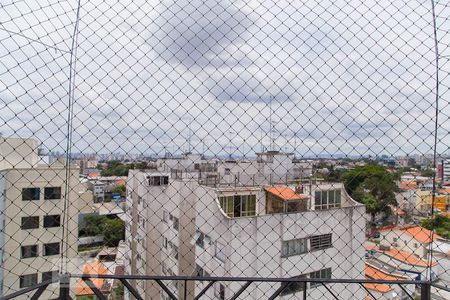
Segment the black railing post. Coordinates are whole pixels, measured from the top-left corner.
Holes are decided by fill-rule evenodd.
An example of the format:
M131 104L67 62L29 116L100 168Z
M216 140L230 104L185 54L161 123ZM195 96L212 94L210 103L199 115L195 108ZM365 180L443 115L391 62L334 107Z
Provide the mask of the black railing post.
M421 300L431 300L431 286L429 282L422 282L421 285Z
M60 291L59 300L67 300L71 299L70 294L70 278L68 274L63 274L60 278Z

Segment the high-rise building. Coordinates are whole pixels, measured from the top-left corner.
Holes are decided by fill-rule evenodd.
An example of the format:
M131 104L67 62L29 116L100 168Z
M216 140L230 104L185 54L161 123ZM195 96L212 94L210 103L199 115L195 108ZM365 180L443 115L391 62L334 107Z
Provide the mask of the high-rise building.
M64 166L56 164L50 165L40 164L37 141L29 139L0 138L0 265L0 286L2 290L0 294L5 295L49 279L58 273L60 265L60 255L64 250L64 256L68 259L74 258L77 254L78 210L77 202L78 192L75 187L79 186L78 169L72 168L68 174ZM50 285L41 297L48 299L54 299L58 297L58 285ZM68 235L64 238L66 243L62 244L63 228L67 229ZM66 186L72 187L66 191Z
M209 161L195 161L198 167L188 168L182 163L184 170L172 169L168 172L131 170L127 183L126 228L126 241L130 249L125 264L125 273L140 275L182 275L240 277L261 277L364 278L365 207L349 197L341 183L309 183L302 186L292 183L273 183L268 175L265 182L260 177L254 181L242 176L234 176L232 167L226 172L236 180L217 180L220 176L217 171L200 172L201 166ZM217 282L203 295L207 299L228 299L241 288L243 283ZM187 293L186 299L192 299L207 283L180 282L167 283L170 290L176 295ZM167 295L155 282L143 281L136 284L138 291L148 299L166 299ZM363 299L365 294L356 286L333 284L333 290L345 299ZM244 299L257 299L274 292L280 287L280 283L259 283ZM324 299L326 287L312 283L307 286L309 299ZM303 284L292 284L281 293L284 299L298 298L303 288ZM277 167L276 177L282 180L281 167ZM216 162L220 170L221 162ZM265 163L261 159L258 164Z

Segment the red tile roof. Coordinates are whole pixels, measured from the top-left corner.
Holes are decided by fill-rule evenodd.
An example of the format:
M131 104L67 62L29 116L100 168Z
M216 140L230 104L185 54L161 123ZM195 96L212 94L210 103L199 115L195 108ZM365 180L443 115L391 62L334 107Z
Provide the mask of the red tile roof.
M390 274L385 272L366 263L365 268L365 275L371 279L378 280L407 280L408 278L403 276L395 275Z
M393 290L389 285L385 284L366 283L365 283L364 284L364 285L367 289L376 291L381 293L385 293L389 292ZM368 297L365 299L368 299L373 300L373 299Z
M287 187L284 187L279 186L275 187L269 187L264 189L269 193L273 194L273 195L286 201L291 200L303 200L308 198L308 196L303 194L298 194L294 192L291 188Z
M96 275L105 275L109 273L102 263L98 262L89 262L84 265L83 270L83 274ZM82 279L80 279L77 284L76 289L75 291L77 296L82 295L94 295L94 293L87 285ZM105 279L99 278L91 278L91 280L95 286L99 289L103 286L104 280Z
M417 188L417 184L416 181L402 181L401 183L400 181L399 188L402 190L415 190Z
M431 231L418 225L415 226L401 228L402 232L403 231L421 243L430 243L436 240L441 237Z
M397 260L402 261L411 265L426 267L429 265L428 261L420 259L415 255L411 253L394 248L391 247L390 250L383 251L384 253L393 258ZM438 264L434 262L430 265L435 266Z

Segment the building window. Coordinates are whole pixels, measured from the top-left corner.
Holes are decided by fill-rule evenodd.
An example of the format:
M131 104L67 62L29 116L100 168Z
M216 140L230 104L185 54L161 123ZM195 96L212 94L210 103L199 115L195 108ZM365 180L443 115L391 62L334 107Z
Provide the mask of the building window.
M168 241L166 237L163 236L162 239L162 245L164 249L167 249L168 245Z
M197 264L195 265L194 276L199 277L206 277L205 274L206 273L202 267L201 267Z
M313 279L331 279L331 268L327 268L314 272L310 273L310 278ZM320 282L311 282L310 285L311 289L312 288L323 284Z
M193 244L195 244L204 249L207 244L210 244L211 240L210 237L199 230L196 230L196 231L191 242Z
M175 259L176 260L178 260L178 247L175 245L170 241L168 241L169 256Z
M222 244L218 242L216 242L215 245L215 257L221 261L224 262L226 257L225 254L225 246Z
M44 256L58 255L60 252L60 244L58 243L47 243L49 244L44 244L43 253Z
M151 186L155 186L168 185L168 181L169 177L167 176L151 176L149 177L148 178L150 187Z
M22 200L25 201L39 200L40 198L40 188L23 188L22 191Z
M173 218L173 228L178 231L179 229L179 222L178 218L174 217Z
M393 240L394 243L398 241L398 238L394 237Z
M22 246L21 249L21 257L22 259L27 258L37 257L38 255L38 245L29 245L27 246Z
M292 294L303 291L305 286L305 283L303 282L292 282L288 283L284 283L286 286L280 294L280 296ZM300 275L292 278L303 278L303 279L307 277L306 275Z
M46 215L48 216L44 216L44 228L55 227L59 227L60 225L60 215Z
M61 187L46 187L44 190L44 199L47 200L52 200L61 199Z
M50 271L46 272L43 272L42 275L42 282L48 281L54 279L52 278L56 278L59 274L58 271Z
M324 209L338 208L341 207L341 191L341 189L337 190L315 191L315 209L319 210Z
M169 213L167 211L163 210L163 217L162 221L165 223L168 223L169 217Z
M219 196L219 202L223 211L231 218L235 217L252 216L256 216L256 195L236 195L232 196Z
M19 276L20 286L20 288L23 288L30 287L37 284L38 278L38 274L36 273L32 274L23 275Z
M311 251L324 249L332 247L332 234L327 234L323 235L313 236L309 238L310 240L310 249Z
M217 283L215 286L215 296L219 298L217 299L224 300L225 300L225 286L223 284Z
M287 257L302 254L308 252L307 243L307 238L303 238L301 239L295 239L286 241L282 241L282 255L283 257Z
M22 217L21 222L21 229L35 229L39 228L39 216L33 216L31 217Z

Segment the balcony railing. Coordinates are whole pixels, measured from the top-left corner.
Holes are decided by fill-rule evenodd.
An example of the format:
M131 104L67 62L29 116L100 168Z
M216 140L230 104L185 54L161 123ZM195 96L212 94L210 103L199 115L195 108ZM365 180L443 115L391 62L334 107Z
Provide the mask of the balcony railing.
M356 285L363 289L366 293L368 298L376 300L377 298L364 284L387 285L394 285L399 286L404 293L402 299L413 299L428 300L433 299L431 292L432 288L443 292L450 293L450 288L442 286L435 282L419 280L383 280L361 279L325 279L303 278L283 278L231 277L203 277L181 276L148 276L126 275L104 275L66 274L10 294L0 298L0 300L4 300L15 299L24 295L32 295L30 299L35 300L39 299L42 294L50 284L60 284L59 297L60 300L72 299L70 295L70 279L82 279L99 300L105 300L109 298L91 281L96 278L119 280L123 285L126 291L130 293L136 299L143 300L144 296L140 294L133 284L133 280L151 281L156 283L167 295L170 299L177 300L188 299L187 282L199 282L208 283L197 294L191 297L194 300L205 298L205 294L215 283L222 282L226 282L241 283L241 288L227 299L237 300L242 296L244 292L251 292L255 285L262 283L280 283L280 287L269 294L265 295L264 299L272 300L282 295L283 291L289 288L289 286L295 283L303 283L303 288L299 293L303 299L308 299L308 284L315 283L324 287L326 291L322 299L345 299L335 292L331 287L333 284ZM175 281L184 283L184 291L178 296L173 293L167 285L166 281ZM414 285L418 293L412 294L404 287ZM445 299L438 296L438 299Z

